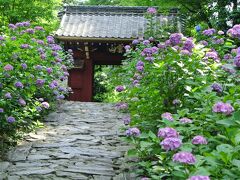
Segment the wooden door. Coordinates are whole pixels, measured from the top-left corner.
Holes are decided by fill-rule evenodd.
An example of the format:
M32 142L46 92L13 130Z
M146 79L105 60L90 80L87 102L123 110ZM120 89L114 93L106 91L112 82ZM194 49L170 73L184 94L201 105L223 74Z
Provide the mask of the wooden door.
M84 61L84 66L81 68L74 68L69 71L70 77L69 75L68 84L72 89L73 93L69 95L69 100L75 101L90 102L92 101L93 87L93 64L91 59L88 59Z

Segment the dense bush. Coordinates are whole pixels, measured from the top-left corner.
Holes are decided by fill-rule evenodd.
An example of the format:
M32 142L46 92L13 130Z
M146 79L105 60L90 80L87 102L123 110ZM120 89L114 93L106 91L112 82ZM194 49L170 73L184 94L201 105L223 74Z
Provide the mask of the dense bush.
M62 81L66 80L68 75L67 68L72 62L71 53L65 53L59 45L55 44L55 39L51 36L46 36L44 29L39 26L32 27L28 21L15 24L10 24L9 27L8 32L0 36L0 50L1 54L0 59L0 119L1 123L0 132L0 139L8 140L14 140L23 132L27 131L37 124L39 119L49 110L56 100L64 99L64 95L68 93L67 87L64 87Z
M122 101L115 106L120 110L129 112L131 117L127 116L122 120L126 126L126 131L127 139L135 144L135 148L129 151L129 155L136 155L139 159L138 165L139 169L138 173L146 179L210 179L238 179L240 175L238 170L240 166L240 131L239 127L240 121L240 88L239 84L240 50L236 45L239 40L240 25L236 25L225 34L223 31L217 31L214 29L209 29L202 31L198 28L196 37L185 37L180 33L173 33L165 42L160 42L160 40L152 38L142 41L134 40L132 46L125 46L127 59L122 67L122 71L117 74L118 80L115 82L117 86L115 90L119 93Z

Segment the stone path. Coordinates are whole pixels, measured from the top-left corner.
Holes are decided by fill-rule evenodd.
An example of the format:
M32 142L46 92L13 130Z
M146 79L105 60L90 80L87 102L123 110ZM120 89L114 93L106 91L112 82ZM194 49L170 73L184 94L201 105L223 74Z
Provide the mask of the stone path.
M135 179L133 173L127 173L129 170L126 160L123 156L129 147L119 137L121 134L119 129L122 125L121 119L123 115L115 110L114 106L110 104L96 103L85 103L68 101L61 105L57 112L51 113L46 119L46 127L34 133L29 134L24 142L15 148L11 150L7 156L5 161L0 162L0 179L13 180L25 179L28 180L49 179L60 180L67 179L86 180L90 179L103 180L130 180Z

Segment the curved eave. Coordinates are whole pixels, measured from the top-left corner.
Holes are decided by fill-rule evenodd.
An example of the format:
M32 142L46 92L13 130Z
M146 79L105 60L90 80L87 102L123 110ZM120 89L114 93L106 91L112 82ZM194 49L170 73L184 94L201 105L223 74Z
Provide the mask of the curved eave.
M71 36L61 36L55 35L55 38L61 41L68 41L72 42L70 41L86 42L128 42L133 40L137 38L112 38L104 37L106 38L100 37L79 37L73 36L75 37Z

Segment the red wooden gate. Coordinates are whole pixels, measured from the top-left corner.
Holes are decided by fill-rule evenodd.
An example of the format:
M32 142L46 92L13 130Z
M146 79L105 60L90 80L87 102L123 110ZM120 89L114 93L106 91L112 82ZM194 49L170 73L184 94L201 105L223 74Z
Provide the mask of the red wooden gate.
M89 59L85 60L83 68L74 68L69 71L70 77L69 75L68 84L72 89L73 93L69 95L69 100L76 101L90 102L92 101L93 87L92 89L93 83L93 65L92 60Z

